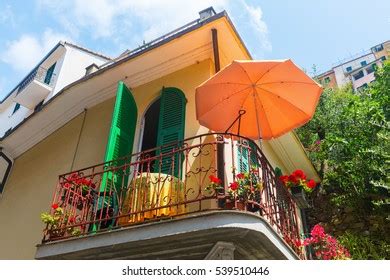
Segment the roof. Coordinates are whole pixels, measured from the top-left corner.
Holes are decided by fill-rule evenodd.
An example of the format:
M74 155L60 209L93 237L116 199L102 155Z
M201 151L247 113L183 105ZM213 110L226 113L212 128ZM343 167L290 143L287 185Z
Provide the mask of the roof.
M233 29L242 45L250 58L252 58L242 39L235 28L226 11L221 12L201 21L198 19L160 37L134 50L126 52L106 64L102 65L99 70L83 77L76 81L66 86L62 89L54 96L52 98L42 105L41 110L34 112L10 130L4 135L0 139L1 142L14 132L25 123L39 113L43 111L45 107L55 100L59 98L69 89L107 71L125 62L170 42L175 39L191 32L209 23L217 20L223 17L225 17Z
M73 43L72 43L65 41L64 40L63 44L68 45L70 46L81 50L87 52L96 56L98 56L107 60L112 60L112 58L97 52L91 50L84 47L82 47Z

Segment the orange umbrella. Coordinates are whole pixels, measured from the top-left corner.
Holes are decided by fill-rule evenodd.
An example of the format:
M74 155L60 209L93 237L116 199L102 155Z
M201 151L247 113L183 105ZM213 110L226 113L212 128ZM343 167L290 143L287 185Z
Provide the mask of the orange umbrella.
M239 131L240 135L253 139L269 139L277 137L306 123L312 118L322 90L320 86L295 65L291 60L276 60L274 61L234 61L198 87L196 91L196 108L197 118L201 124L214 131Z

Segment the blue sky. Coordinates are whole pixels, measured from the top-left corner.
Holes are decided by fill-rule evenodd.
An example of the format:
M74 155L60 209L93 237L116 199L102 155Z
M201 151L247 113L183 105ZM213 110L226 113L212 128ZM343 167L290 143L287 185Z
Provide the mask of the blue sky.
M126 49L130 49L172 30L198 17L198 11L211 5L218 11L226 9L255 59L272 59L291 58L298 65L310 72L314 63L318 72L325 71L340 60L367 49L374 45L390 39L390 0L384 0L290 0L203 0L193 1L171 0L97 0L93 1L77 0L44 0L18 1L0 0L0 98L7 94L59 40L67 40L110 56L116 56Z

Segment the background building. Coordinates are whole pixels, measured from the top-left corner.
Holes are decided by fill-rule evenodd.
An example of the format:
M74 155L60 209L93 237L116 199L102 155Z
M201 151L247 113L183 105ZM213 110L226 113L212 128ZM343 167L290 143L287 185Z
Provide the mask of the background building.
M59 42L17 86L2 100L0 102L0 137L4 137L4 135L8 133L22 121L30 116L35 111L39 111L43 104L48 102L63 88L73 82L90 73L95 67L97 68L111 59L108 57L67 42Z
M377 67L381 67L384 61L388 59L390 55L390 41L386 41L369 49L369 51L354 58L346 61L333 67L329 70L317 76L316 77L323 86L332 87L341 87L349 83L352 83L353 89L358 90L368 86L368 84L375 80L374 72Z

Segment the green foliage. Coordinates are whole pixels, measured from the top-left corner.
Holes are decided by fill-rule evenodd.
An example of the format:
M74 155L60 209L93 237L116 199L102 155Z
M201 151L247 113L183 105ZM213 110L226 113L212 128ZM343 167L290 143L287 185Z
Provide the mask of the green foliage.
M382 240L374 239L367 236L363 236L358 234L347 232L346 233L338 237L338 241L347 248L348 248L351 255L353 259L358 260L369 260L390 259L390 245L386 242Z
M316 195L326 196L332 206L353 207L353 214L358 217L365 217L369 215L378 215L382 217L390 217L390 129L390 64L388 63L376 71L376 81L363 91L353 92L351 85L338 89L325 88L314 116L310 122L301 128L297 132L322 180L321 189ZM362 247L355 246L357 258L383 258L386 251L375 249L379 256L369 250L369 240L352 238L352 234L346 236L344 242L356 243L360 242ZM374 234L377 238L381 239L385 244L389 244L390 236L385 232ZM353 255L354 249L345 244ZM366 250L366 257L359 250ZM384 229L382 224L379 228Z
M340 203L347 204L363 211L379 210L389 211L389 171L390 156L389 109L390 83L389 79L390 67L388 63L376 73L376 82L365 91L359 92L353 92L350 86L338 90L326 89L322 95L315 116L307 125L298 130L299 135L322 179L322 184L327 192L336 194L333 199L336 204Z

